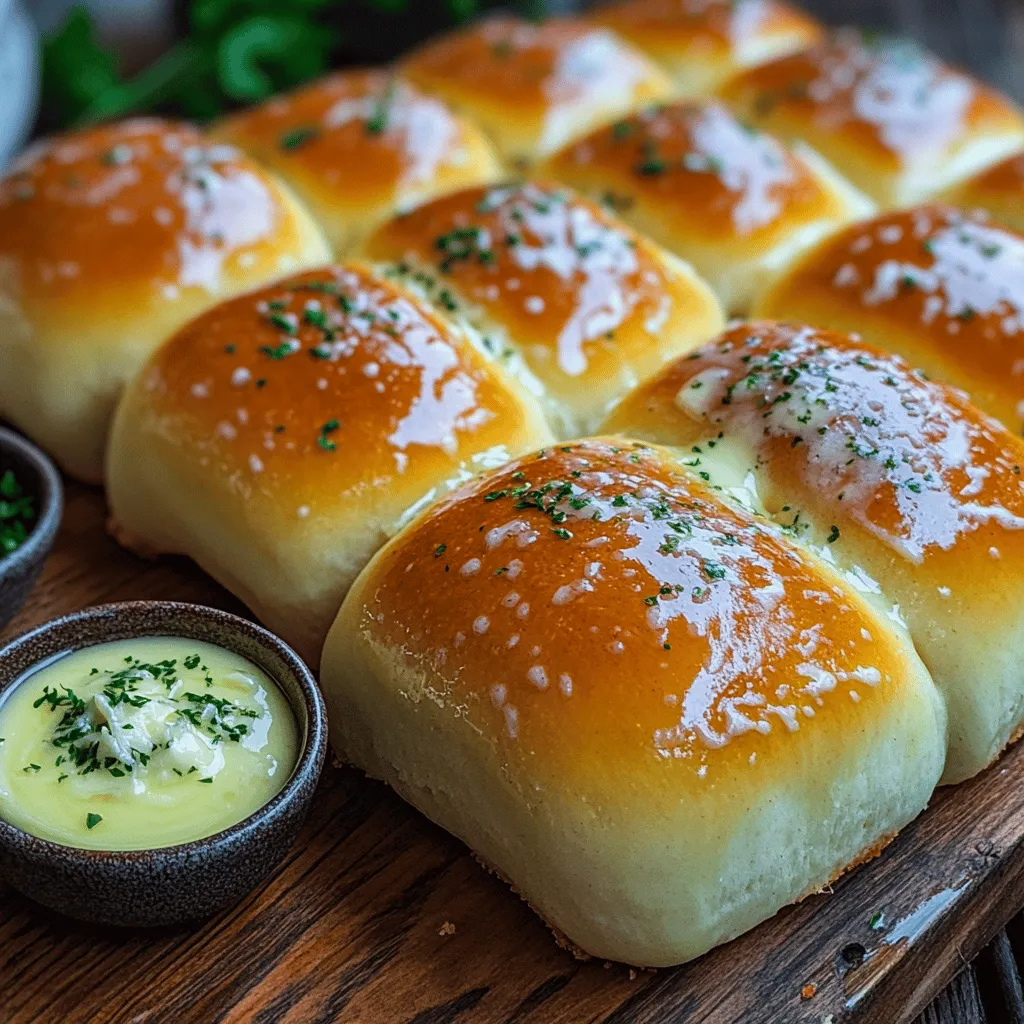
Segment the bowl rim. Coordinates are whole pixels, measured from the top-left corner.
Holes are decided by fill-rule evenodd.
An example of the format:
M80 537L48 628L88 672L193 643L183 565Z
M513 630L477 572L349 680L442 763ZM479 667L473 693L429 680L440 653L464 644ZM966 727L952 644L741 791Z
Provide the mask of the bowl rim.
M38 478L37 498L38 504L35 520L25 541L11 553L0 556L0 582L7 575L22 572L39 559L45 558L58 532L63 517L63 484L60 474L52 460L37 446L22 435L4 426L0 426L0 454L9 452L30 466Z
M305 705L307 722L301 751L286 783L276 795L245 818L210 835L175 845L135 850L105 850L66 845L33 835L0 818L0 846L12 847L24 856L74 858L96 866L143 866L174 860L199 858L198 862L228 845L237 847L252 840L256 830L283 816L310 780L314 788L322 771L327 745L326 707L311 670L285 641L255 622L233 613L196 603L161 600L135 600L95 605L48 621L27 630L0 647L0 664L11 651L40 637L80 622L109 619L114 622L146 612L162 611L218 624L237 634L243 632L282 661L295 680ZM185 636L181 631L172 629L160 634L149 625L138 630L137 636ZM70 645L67 649L70 653L106 642L98 638L95 642ZM19 684L16 680L6 687L0 685L0 704L5 693ZM271 672L267 672L278 686L285 687ZM286 691L285 696L294 714L294 706Z

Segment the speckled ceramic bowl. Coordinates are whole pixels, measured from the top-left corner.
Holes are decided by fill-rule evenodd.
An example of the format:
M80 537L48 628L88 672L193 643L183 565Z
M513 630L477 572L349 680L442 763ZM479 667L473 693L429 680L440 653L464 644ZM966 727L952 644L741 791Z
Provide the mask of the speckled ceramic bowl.
M8 469L12 469L18 481L34 500L35 518L25 542L9 554L0 554L0 628L6 625L21 607L38 578L59 529L63 510L63 488L59 473L49 458L35 446L13 431L0 427L0 477Z
M218 645L251 660L279 684L296 717L302 741L297 765L285 787L256 813L222 832L190 843L148 851L112 852L76 849L40 839L0 820L0 879L36 901L75 918L98 923L132 927L163 926L204 917L243 898L272 872L290 848L309 808L324 761L326 746L326 718L322 699L310 671L283 641L247 620L220 610L173 602L134 602L99 606L51 622L22 635L0 650L0 696L37 664L56 655L104 642L159 635L179 636Z

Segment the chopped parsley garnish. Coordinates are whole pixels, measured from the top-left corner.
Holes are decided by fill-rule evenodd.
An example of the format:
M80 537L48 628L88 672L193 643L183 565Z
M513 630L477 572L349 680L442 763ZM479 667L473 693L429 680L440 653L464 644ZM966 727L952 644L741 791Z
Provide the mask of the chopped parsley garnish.
M87 814L86 821L87 830L91 830L103 820L102 815L91 812Z
M446 274L456 262L471 260L475 256L479 263L486 265L494 264L495 258L494 253L489 247L489 235L481 228L475 227L458 228L435 239L434 247L444 254L439 264L439 270Z
M340 427L340 421L333 419L322 425L317 441L318 446L325 451L332 452L336 450L337 444L329 438L329 435L337 431Z
M654 176L662 174L666 170L667 166L666 162L659 158L652 158L643 161L636 165L636 172L643 176Z
M702 564L703 573L710 579L717 580L725 579L726 574L726 570L721 564L706 560Z
M292 151L296 150L317 138L320 134L320 130L312 126L304 126L292 130L284 134L280 140L280 144L281 148L287 151Z
M387 129L390 120L395 88L393 80L387 86L375 102L373 110L366 122L365 130L369 135L380 135Z
M266 355L271 359L277 361L281 360L292 354L296 349L295 343L291 341L285 341L277 346L261 346L259 349L260 353Z
M54 687L46 686L32 705L61 715L48 742L58 751L54 764L61 772L58 784L72 773L83 775L102 770L117 780L131 775L140 767L146 767L155 751L170 747L171 741L153 743L145 727L136 728L126 713L113 714L120 705L140 710L156 701L157 716L169 723L179 719L205 734L213 744L229 741L238 742L249 733L248 720L260 717L260 712L208 694L177 693L183 681L176 658L149 664L128 655L124 668L112 671L93 668L88 676L99 677L103 685L86 700L68 686ZM199 671L208 687L214 682L198 654L182 659L187 671ZM152 683L164 686L167 698L152 697ZM151 696L139 691L143 681L149 685ZM39 766L30 765L25 770L39 771Z
M25 495L23 488L16 478L13 470L7 469L0 478L0 556L11 553L23 544L28 537L29 525L35 516L32 497Z

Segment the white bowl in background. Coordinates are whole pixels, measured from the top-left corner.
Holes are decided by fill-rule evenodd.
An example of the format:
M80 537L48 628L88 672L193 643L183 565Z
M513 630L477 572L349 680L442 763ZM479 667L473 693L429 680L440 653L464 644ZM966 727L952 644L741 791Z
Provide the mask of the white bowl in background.
M0 0L0 172L22 146L32 129L39 100L40 66L38 38L36 30L20 0Z

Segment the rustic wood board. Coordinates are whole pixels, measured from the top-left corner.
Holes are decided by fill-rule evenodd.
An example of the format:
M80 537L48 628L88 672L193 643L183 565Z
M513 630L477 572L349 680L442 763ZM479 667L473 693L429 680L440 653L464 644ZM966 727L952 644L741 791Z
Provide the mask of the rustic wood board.
M1024 903L1024 746L1019 745L979 779L936 796L931 807L877 860L840 880L829 894L816 895L693 964L673 970L635 973L620 965L578 961L555 945L545 927L507 888L480 869L461 843L437 829L381 786L351 770L327 767L307 825L279 873L239 907L191 928L152 933L112 933L61 919L0 886L0 1023L75 1024L106 1022L236 1022L310 1024L317 1022L553 1022L808 1024L910 1021ZM118 549L104 534L100 493L70 484L63 530L40 584L4 638L53 616L105 601L144 598L195 600L241 612L238 603L183 559L145 563ZM885 924L873 929L870 920L881 912Z

